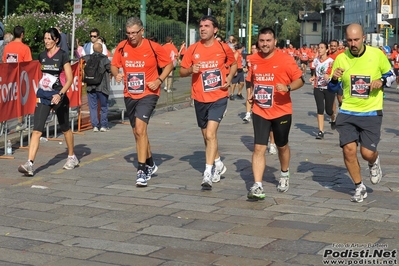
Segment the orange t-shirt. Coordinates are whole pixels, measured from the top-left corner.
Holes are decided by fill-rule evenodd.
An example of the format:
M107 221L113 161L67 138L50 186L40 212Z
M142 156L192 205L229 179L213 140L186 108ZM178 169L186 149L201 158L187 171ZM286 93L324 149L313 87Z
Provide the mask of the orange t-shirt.
M297 56L297 50L294 48L287 48L287 53L294 58L295 57Z
M21 62L32 61L32 57L30 47L25 44L21 42L17 41L12 41L5 46L2 60L3 62L12 63Z
M399 67L399 54L395 49L391 54L391 60L393 60L393 65L394 63L393 67L396 69L398 69Z
M124 96L136 99L140 99L148 95L154 94L160 96L160 88L154 91L150 90L146 84L148 82L154 81L159 77L157 69L157 60L158 62L158 66L162 68L169 64L171 60L164 48L159 44L151 41L152 49L149 40L143 38L142 43L139 47L133 47L130 42L125 40L119 43L116 49L112 60L111 65L119 68L123 68L124 78ZM155 52L157 56L156 58L154 52Z
M200 63L200 73L192 73L192 98L200 102L207 103L216 101L222 98L228 97L228 89L221 89L221 88L225 82L226 77L229 73L230 66L235 62L234 54L227 44L218 42L217 40L214 40L213 44L208 47L204 46L200 41L190 46L185 54L181 63L181 67L189 68L194 64Z
M308 61L309 59L309 57L310 49L306 48L307 49L301 48L299 50L299 59L302 61Z
M185 44L183 45L181 45L180 48L180 52L179 52L181 56L182 54L182 57L185 53L187 49Z
M246 59L247 63L247 66L248 70L247 75L245 79L246 81L251 82L251 77L252 73L251 68L252 70L251 66L252 58L255 54L251 54L249 55L248 55Z
M170 58L173 62L174 66L176 66L176 60L178 56L178 52L176 47L171 43L167 43L163 45L164 48L168 54Z
M238 51L236 51L235 54L237 58L236 60L237 62L237 68L239 69L243 69L242 58L242 53Z
M334 60L335 60L338 55L344 52L344 50L338 50L334 53L332 53L328 55L328 56Z
M314 69L313 64L312 64L315 58L316 54L317 53L314 53L311 49L308 54L309 58L309 61L310 69Z
M288 85L293 81L301 78L302 72L295 61L290 55L275 51L271 58L262 58L260 53L255 54L251 59L251 70L254 89L253 87L254 98L253 113L254 113L268 120L278 118L288 114L292 114L292 104L290 94L289 92L280 92L275 89L277 83Z

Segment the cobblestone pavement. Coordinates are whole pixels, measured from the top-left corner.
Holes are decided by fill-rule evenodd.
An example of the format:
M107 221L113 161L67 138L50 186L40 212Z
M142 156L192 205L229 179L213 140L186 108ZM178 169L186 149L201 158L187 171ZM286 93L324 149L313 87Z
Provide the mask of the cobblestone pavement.
M66 147L62 140L42 142L35 163L35 176L28 178L17 172L18 165L27 160L27 149L14 149L14 159L0 159L0 265L36 265L57 266L86 265L90 266L115 265L179 265L320 265L332 263L332 259L342 259L341 265L376 265L384 259L387 265L395 265L397 258L395 251L399 246L399 181L398 177L399 137L398 110L399 90L386 89L385 112L379 149L384 176L380 184L371 186L368 176L367 162L359 160L369 197L361 203L349 202L354 187L347 173L338 143L338 133L329 129L327 118L325 123L326 131L324 140L316 140L317 126L314 100L311 87L307 84L301 89L292 93L294 112L290 137L291 157L291 182L289 192L277 193L276 186L280 170L277 155L267 155L267 167L264 176L265 201L250 201L246 199L247 190L253 181L251 162L253 143L253 125L242 123L245 109L243 100L229 101L227 113L220 126L218 133L220 153L227 169L220 183L214 183L212 191L202 191L200 184L205 162L204 145L200 131L196 124L195 114L188 101L172 108L158 109L149 124L149 135L154 159L160 168L145 189L135 187L136 158L135 143L130 126L113 121L109 132L87 132L75 135L76 154L80 160L80 166L73 170L62 170L66 155ZM187 91L187 83L176 82L176 91Z

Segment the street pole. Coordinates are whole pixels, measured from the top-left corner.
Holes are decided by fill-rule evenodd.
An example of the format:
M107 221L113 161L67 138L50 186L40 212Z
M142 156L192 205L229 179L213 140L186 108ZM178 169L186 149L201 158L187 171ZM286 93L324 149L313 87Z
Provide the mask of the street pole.
M187 4L186 19L186 31L185 44L187 48L189 46L188 39L189 31L188 27L189 21L189 10L190 2L191 1L187 0Z
M8 10L8 0L5 0L5 18L4 16L5 22L7 22Z
M275 23L275 36L276 34L275 39L278 39L278 26L279 22L277 18L276 20Z
M231 0L231 10L230 25L230 35L234 35L234 15L235 1L233 0Z
M243 36L242 38L244 32L243 27L243 19L244 3L243 5L244 1L245 0L241 0L241 12L240 16L241 14L240 25L241 23L240 27L241 31L240 37L240 41L241 45L243 43L242 40Z
M399 0L397 0L396 3L396 17L395 21L396 19L395 30L395 43L398 43L398 10Z
M247 16L246 17L246 42L247 52L249 55L251 48L250 37L252 29L252 22L250 25L249 19L250 15L249 10L250 2L251 1L247 0L246 9Z
M322 43L323 39L323 18L324 10L323 7L320 11L321 17L320 30L320 34L321 40L320 40Z
M344 38L343 29L344 18L343 15L345 9L344 2L345 1L343 1L341 6L339 7L340 11L341 15L340 13L341 19L341 24L340 28L341 28L340 32L341 36L340 37L342 42Z
M248 0L250 1L249 6L249 14L248 31L248 50L250 54L251 52L252 44L251 40L252 42L252 6L253 0Z
M141 0L140 9L140 18L143 24L143 27L146 31L146 0Z
M229 0L227 1L226 16L226 41L229 35L230 35L229 28L229 17L230 5L230 1Z

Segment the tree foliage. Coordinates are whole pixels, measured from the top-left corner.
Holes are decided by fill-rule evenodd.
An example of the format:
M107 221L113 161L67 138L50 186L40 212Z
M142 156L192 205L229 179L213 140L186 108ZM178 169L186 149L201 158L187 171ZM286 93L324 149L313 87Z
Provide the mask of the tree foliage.
M257 24L261 27L265 26L276 27L275 21L278 20L277 28L279 38L289 39L293 41L298 40L300 25L297 21L297 15L299 11L308 10L312 10L319 11L321 7L321 0L253 0L252 16L253 24ZM238 30L241 25L241 7L243 4L244 10L244 17L243 19L246 23L247 0L205 0L197 1L191 0L189 12L189 24L194 25L198 25L199 18L208 13L208 8L212 9L212 14L218 19L220 26L219 28L221 35L226 35L227 30L226 15L230 21L231 6L234 6L234 35L238 36ZM109 24L112 16L140 16L140 8L141 0L83 0L83 15L92 21L101 24ZM73 8L73 0L8 0L8 14L22 15L27 12L58 13L71 13ZM173 20L186 23L187 5L188 0L146 0L146 12L152 19L160 21L167 20ZM4 1L0 1L0 10L4 13Z

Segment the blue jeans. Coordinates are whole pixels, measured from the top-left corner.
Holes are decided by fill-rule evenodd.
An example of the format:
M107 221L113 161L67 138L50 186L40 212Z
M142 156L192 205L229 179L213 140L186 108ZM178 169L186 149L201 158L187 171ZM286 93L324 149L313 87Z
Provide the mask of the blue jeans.
M90 120L93 127L97 127L99 128L101 127L108 128L108 95L105 94L101 92L92 91L94 92L89 92L87 93L89 109L90 111ZM98 114L98 100L100 104L100 123L99 125Z

